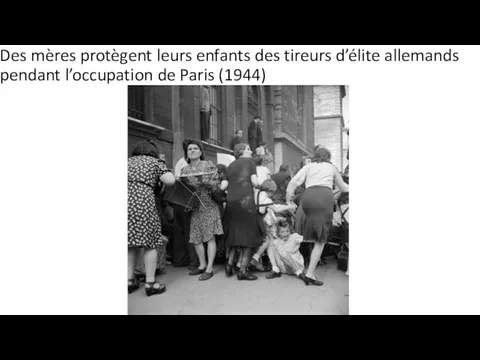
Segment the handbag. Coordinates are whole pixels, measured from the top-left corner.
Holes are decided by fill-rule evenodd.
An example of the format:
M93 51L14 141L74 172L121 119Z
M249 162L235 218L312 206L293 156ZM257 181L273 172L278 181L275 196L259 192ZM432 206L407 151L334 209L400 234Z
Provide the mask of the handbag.
M175 205L182 207L186 212L199 209L200 205L200 201L196 192L196 189L190 186L186 185L183 181L180 180L175 182L174 186L169 186L165 188L164 197L164 201L168 202Z

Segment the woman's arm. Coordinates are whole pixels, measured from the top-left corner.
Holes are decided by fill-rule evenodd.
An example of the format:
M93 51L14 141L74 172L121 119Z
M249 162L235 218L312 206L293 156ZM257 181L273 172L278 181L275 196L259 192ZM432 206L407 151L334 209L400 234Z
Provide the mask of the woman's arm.
M174 174L167 168L165 162L162 160L160 158L158 163L159 169L159 181L168 186L170 186L174 184L176 180Z
M225 190L227 189L229 184L228 180L223 180L221 183L220 188L221 190Z
M334 177L335 185L343 192L349 192L349 186L343 180L343 179L340 174L337 170L335 170Z
M307 167L305 166L299 171L289 183L287 187L287 191L286 198L287 202L292 202L294 197L295 189L304 183L305 184Z
M251 180L253 187L258 188L260 184L259 184L257 175L256 174L252 174L251 176Z
M164 175L160 176L160 181L166 185L169 186L173 185L175 182L175 176L170 172L166 172Z
M274 204L267 207L269 208L276 213L281 213L286 212L290 210L292 210L292 206L290 205Z

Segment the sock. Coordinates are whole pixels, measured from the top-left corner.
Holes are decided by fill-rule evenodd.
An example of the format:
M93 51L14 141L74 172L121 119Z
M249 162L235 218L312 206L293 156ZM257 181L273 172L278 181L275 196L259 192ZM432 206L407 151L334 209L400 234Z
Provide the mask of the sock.
M260 259L260 256L257 254L255 254L255 256L254 254L252 258L256 260L257 261L261 260Z
M276 266L273 266L272 269L274 272L279 273L280 273L280 269Z
M304 271L301 270L299 270L294 273L298 276Z

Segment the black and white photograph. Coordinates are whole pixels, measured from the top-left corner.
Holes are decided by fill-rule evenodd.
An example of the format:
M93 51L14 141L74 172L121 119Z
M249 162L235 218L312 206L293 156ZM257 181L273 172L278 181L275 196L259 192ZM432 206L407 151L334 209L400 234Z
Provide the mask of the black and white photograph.
M285 86L128 86L128 315L349 315L349 310L349 85Z

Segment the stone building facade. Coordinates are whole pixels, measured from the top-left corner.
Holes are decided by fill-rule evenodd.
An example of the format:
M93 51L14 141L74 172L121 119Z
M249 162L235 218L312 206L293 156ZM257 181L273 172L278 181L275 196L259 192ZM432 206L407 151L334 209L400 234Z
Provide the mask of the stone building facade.
M348 146L348 137L344 130L345 124L343 100L347 94L345 86L314 86L314 103L315 145L323 145L331 151L332 155L332 162L340 171L344 170L347 164L346 157Z
M248 125L257 114L263 121L263 138L274 157L274 164L276 171L282 163L297 167L305 154L311 155L315 143L314 128L314 94L312 86L128 86L128 145L129 157L136 141L147 138L156 140L166 157L167 166L172 168L183 155L182 143L184 139L190 137L203 140L206 158L216 163L216 153L233 154L230 145L236 130L241 129L244 133L244 141L248 143Z

